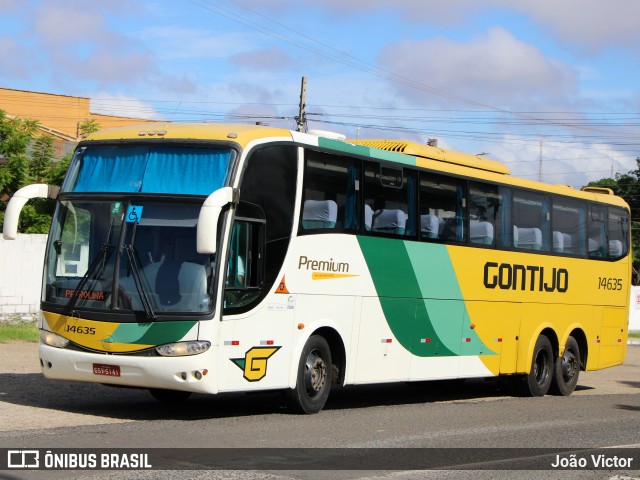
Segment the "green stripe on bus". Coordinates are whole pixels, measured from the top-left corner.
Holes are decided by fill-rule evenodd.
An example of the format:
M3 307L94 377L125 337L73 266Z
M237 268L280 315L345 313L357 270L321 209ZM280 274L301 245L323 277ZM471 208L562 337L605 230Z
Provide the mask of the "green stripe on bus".
M361 236L358 240L375 286L386 319L394 335L401 345L413 354L421 357L490 354L494 354L469 327L470 319L464 303L458 281L445 246L415 242L407 242L390 239Z
M178 321L174 322L157 322L143 325L132 323L128 323L120 324L112 335L115 342L120 343L124 343L146 345L160 345L173 342L180 341L197 322L193 321Z
M319 147L326 148L360 156L369 157L376 159L387 160L411 166L416 166L416 157L395 152L376 149L361 145L354 145L346 142L320 137L319 136L318 143Z

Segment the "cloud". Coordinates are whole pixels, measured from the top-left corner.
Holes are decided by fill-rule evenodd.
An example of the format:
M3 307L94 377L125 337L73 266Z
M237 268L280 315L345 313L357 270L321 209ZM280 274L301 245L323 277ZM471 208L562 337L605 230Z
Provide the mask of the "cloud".
M122 94L115 94L104 92L96 94L91 100L90 109L92 113L107 115L154 120L164 120L163 115L156 110L152 105L140 99Z
M33 58L30 62L25 62L24 59L29 57L28 50L18 44L10 38L4 37L0 37L0 58L2 58L2 72L3 80L14 78L18 78L23 79L28 78L35 61Z
M637 0L617 0L613 3L600 0L564 0L560 2L553 0L537 0L533 2L514 2L503 0L506 6L511 5L534 18L537 22L548 27L556 37L594 51L609 46L629 47L635 50L640 38L640 18Z
M312 4L316 8L324 8L328 16L349 15L351 20L365 12L370 13L376 10L386 10L385 14L398 15L412 24L423 24L444 26L468 24L477 15L491 11L516 12L530 16L540 25L551 33L554 37L570 43L579 49L597 50L611 46L623 47L634 51L640 38L640 25L637 0L617 0L613 3L600 0L537 0L533 1L493 0L395 0L392 4L386 0L318 0ZM269 11L286 11L295 8L309 8L296 0L247 0L247 4L258 10Z
M575 72L561 62L548 58L536 48L517 39L506 30L497 27L466 43L460 42L441 37L420 41L409 40L387 46L378 56L378 64L398 75L413 80L425 86L462 97L474 99L483 104L496 105L509 110L516 110L523 107L531 108L533 104L551 104L566 103L565 99L575 91L577 80ZM412 102L417 100L437 105L437 96L429 96L417 89L409 88L401 84L396 86L401 95Z
M239 53L230 57L229 61L232 65L244 68L263 70L274 70L279 71L290 66L294 63L292 58L284 51L276 47L248 52Z

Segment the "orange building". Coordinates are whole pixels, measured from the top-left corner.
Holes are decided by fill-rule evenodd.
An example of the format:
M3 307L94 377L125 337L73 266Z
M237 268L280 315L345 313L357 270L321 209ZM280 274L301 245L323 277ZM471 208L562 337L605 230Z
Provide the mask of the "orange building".
M94 120L102 128L109 128L139 124L154 121L144 119L97 114L91 112L90 98L43 93L4 88L0 88L0 108L9 116L38 121L42 132L55 138L56 156L61 157L71 150L79 139L79 126L82 122Z

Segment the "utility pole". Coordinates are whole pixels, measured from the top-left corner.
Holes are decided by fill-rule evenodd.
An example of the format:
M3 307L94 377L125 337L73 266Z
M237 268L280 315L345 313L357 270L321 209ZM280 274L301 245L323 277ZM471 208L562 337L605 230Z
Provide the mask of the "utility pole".
M296 118L297 127L297 131L302 132L307 132L307 128L306 111L305 112L306 104L306 78L304 75L302 78L299 108L299 112Z
M542 132L541 135L539 149L539 165L538 180L542 182L543 170L543 149L544 135Z

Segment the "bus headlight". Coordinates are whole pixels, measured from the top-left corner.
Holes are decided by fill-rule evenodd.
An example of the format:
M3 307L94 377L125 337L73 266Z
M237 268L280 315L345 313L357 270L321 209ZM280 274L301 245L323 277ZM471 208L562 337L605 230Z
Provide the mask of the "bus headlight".
M188 341L184 342L179 342L167 344L156 347L156 351L161 355L170 357L194 355L202 353L208 350L211 344L207 341Z
M40 338L41 342L47 345L59 348L64 348L69 344L69 340L61 336L49 331L44 330L40 330Z

